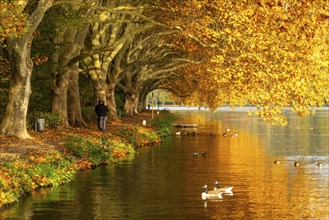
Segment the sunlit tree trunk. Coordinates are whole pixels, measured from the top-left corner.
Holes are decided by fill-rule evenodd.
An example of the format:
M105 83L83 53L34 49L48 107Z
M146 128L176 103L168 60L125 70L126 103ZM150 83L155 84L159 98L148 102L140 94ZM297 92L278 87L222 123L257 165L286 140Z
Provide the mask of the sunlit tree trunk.
M8 101L5 114L1 124L1 132L6 135L11 135L16 136L22 138L29 138L30 136L27 131L26 123L26 119L29 102L29 100L31 93L31 79L33 64L32 60L30 58L30 52L31 38L25 37L29 39L22 39L16 42L12 45L14 49L10 52L12 52L11 56L12 70L9 89L9 94Z
M28 32L27 32L18 38L12 39L7 39L10 46L9 50L11 58L12 68L11 79L10 81L8 101L5 114L0 127L1 133L8 135L12 135L21 138L31 138L27 131L26 121L27 113L31 91L31 78L33 66L33 63L30 57L32 38L34 32L43 18L47 10L51 7L53 0L40 0L38 4L28 20Z
M109 112L110 118L110 120L118 121L120 120L118 116L116 107L115 98L115 84L111 83L108 83L109 90L108 93L107 101L107 105L109 108L110 114Z

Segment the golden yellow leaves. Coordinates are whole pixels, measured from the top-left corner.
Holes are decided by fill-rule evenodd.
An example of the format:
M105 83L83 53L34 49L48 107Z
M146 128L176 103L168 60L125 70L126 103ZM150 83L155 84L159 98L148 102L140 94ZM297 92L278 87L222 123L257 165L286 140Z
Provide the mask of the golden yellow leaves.
M192 36L200 41L193 44L184 44L186 48L192 48L196 56L205 55L200 58L207 61L193 70L193 74L184 73L185 78L197 79L198 86L193 85L195 89L194 96L190 100L195 103L206 103L210 106L217 107L226 102L231 106L249 104L259 106L257 114L269 122L286 125L286 121L282 115L281 107L291 107L300 115L308 114L311 107L318 107L324 105L324 100L328 100L329 69L329 22L327 18L329 9L329 1L322 0L316 1L301 0L283 1L266 0L250 1L216 1L194 0L185 2L183 7L176 9L187 16L181 19L183 25L179 25L187 33L183 36ZM178 5L176 1L171 1L173 5ZM212 8L206 12L205 8ZM202 45L197 44L202 41Z
M5 1L1 1L0 4L0 42L1 42L7 37L13 37L18 36L22 34L26 31L27 25L27 15L21 11L23 11L23 10L22 6L18 5L17 4Z

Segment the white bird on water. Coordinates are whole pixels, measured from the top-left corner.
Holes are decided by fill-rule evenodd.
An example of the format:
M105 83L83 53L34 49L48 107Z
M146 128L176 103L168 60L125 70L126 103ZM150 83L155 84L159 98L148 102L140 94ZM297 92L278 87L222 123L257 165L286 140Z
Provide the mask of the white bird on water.
M216 180L215 183L214 191L219 192L232 193L233 186L230 186L220 187L220 185L218 180Z
M205 184L202 188L204 189L204 193L203 191L201 195L203 200L207 199L208 198L220 198L218 199L222 198L222 193L224 192L219 192L211 190L212 191L208 191L208 186L206 185Z
M237 132L235 132L230 136L233 137L237 137L238 136Z

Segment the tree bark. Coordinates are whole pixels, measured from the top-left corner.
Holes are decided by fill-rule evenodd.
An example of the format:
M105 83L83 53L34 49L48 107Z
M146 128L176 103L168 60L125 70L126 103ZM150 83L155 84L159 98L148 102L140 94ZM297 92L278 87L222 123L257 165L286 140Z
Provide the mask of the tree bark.
M60 53L54 53L52 58L53 64L52 70L53 74L53 78L52 89L53 93L52 100L52 112L59 114L61 121L61 125L67 127L71 124L74 126L85 126L86 124L82 118L78 80L79 76L78 66L78 62L69 66L65 68L71 60L73 58L79 54L86 36L87 35L88 25L87 25L81 30L67 30L63 33L59 33L54 41L59 44L65 42L62 46L57 48ZM70 97L70 102L68 102L68 97Z
M111 83L108 83L108 86L109 90L107 96L107 105L109 108L109 116L110 120L116 121L120 121L120 120L118 116L116 107L115 98L115 84Z
M61 125L67 127L69 126L68 120L67 101L68 81L68 74L58 74L56 71L54 74L52 88L52 112L54 113L58 113L61 121Z
M82 126L87 127L87 125L82 116L81 109L80 97L79 84L78 80L79 82L78 64L75 64L69 72L68 91L68 112L69 124L74 127L80 127Z
M8 101L5 114L1 124L1 133L2 133L8 136L16 136L20 138L31 138L27 131L26 120L27 112L29 103L29 99L31 94L31 79L33 64L32 60L30 58L30 51L31 39L27 40L13 44L13 48L16 48L11 52L13 53L11 59L12 66L12 70L9 88L9 94Z
M33 34L36 29L42 20L46 12L52 5L54 0L40 0L35 9L28 19L28 26L29 28L27 32L18 38L8 38L7 41L10 47L9 51L11 56L12 70L9 91L8 101L5 114L0 127L1 133L8 135L16 136L20 138L31 138L27 131L26 121L27 113L31 91L31 78L33 66L33 62L30 57L32 40L33 40Z

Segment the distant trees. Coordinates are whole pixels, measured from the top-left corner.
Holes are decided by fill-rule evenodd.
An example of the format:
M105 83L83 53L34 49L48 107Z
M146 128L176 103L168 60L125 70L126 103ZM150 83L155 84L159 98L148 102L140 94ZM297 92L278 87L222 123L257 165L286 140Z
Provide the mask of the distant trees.
M286 124L285 118L280 115L282 106L290 106L300 115L308 114L308 107L321 107L328 98L329 73L328 68L329 3L324 0L310 2L306 0L293 1L275 0L242 1L172 0L157 1L147 0L140 1L128 0L47 0L11 1L5 0L0 2L1 12L0 34L1 42L11 64L11 79L7 106L0 128L2 133L23 138L29 137L26 127L26 119L31 91L31 78L33 71L33 62L37 65L43 66L44 75L52 82L48 89L52 91L51 111L59 115L63 126L87 126L81 112L81 97L79 85L79 74L87 74L93 89L94 103L99 99L105 100L111 111L111 118L118 121L115 93L123 94L124 111L129 115L134 115L144 107L147 94L158 88L165 88L192 104L199 105L206 103L212 110L224 103L233 106L251 104L259 107L258 114L271 123Z

